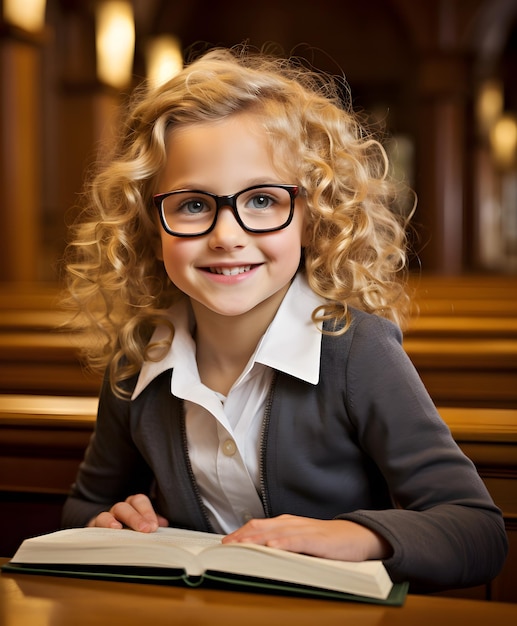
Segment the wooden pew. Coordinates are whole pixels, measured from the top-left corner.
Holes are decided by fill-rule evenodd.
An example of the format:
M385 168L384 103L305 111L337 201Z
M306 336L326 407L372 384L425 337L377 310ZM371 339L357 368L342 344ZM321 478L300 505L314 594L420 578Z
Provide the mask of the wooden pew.
M432 336L425 338L407 335L404 341L404 347L415 366L435 403L440 405L512 408L517 407L517 339L496 338L492 339L464 338L443 338Z
M49 331L9 332L0 332L0 393L19 393L81 395L97 395L100 387L101 377L86 370L79 356L81 345L80 339L69 334Z
M414 312L404 338L404 347L420 374L435 403L440 405L482 407L517 408L517 294L517 277L495 276L427 277L414 277L410 283L415 293Z
M411 285L415 292L415 313L405 334L404 346L436 403L440 405L517 408L517 277L466 277L457 278L431 277L412 278ZM2 286L0 303L0 393L31 393L38 394L97 395L101 377L86 372L78 357L83 339L56 330L66 320L66 314L56 309L57 291L50 286L38 287Z
M409 285L415 301L415 312L421 316L432 315L457 315L497 317L502 316L515 316L517 312L517 275L465 275L448 277L427 275L421 276L410 276Z
M0 393L21 393L70 395L74 396L89 395L96 396L99 390L101 377L88 372L79 357L80 351L85 340L63 330L63 326L67 320L67 313L59 309L59 291L55 285L26 285L8 284L0 286Z
M0 511L0 556L11 556L23 538L51 531L59 527L62 507L92 433L95 422L97 399L93 397L66 397L21 395L0 395Z
M404 339L404 346L436 404L456 406L481 406L507 408L517 407L517 338L480 339L473 337L416 337L409 334ZM49 333L0 333L0 393L19 393L81 395L98 395L101 377L85 370L78 356L78 344L66 335Z

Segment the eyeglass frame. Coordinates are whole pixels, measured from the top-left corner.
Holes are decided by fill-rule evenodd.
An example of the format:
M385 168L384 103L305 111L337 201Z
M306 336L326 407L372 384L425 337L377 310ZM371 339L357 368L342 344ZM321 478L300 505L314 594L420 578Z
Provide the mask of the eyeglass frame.
M217 221L220 209L226 207L231 208L234 216L240 227L245 231L254 234L259 234L275 232L279 231L287 227L293 219L295 207L295 201L300 192L301 187L297 185L277 184L259 184L248 187L233 194L227 195L219 195L202 190L184 189L175 190L153 195L153 202L158 210L161 224L167 234L177 237L189 238L202 236L208 234L215 228ZM289 215L285 223L280 226L266 229L255 229L247 227L242 220L238 212L237 205L237 198L244 193L263 188L278 188L286 190L289 194L290 198L290 210ZM167 223L164 213L163 201L168 197L180 193L190 193L194 194L199 193L210 197L214 199L216 203L215 213L213 221L209 228L199 233L182 233L171 230Z

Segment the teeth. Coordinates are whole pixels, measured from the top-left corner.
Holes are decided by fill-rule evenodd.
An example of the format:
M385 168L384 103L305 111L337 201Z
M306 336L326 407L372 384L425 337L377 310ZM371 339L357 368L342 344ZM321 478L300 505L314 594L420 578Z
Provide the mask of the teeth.
M228 276L231 276L250 271L251 267L252 266L248 265L244 266L228 268L227 267L221 268L213 267L209 268L211 273L220 274Z

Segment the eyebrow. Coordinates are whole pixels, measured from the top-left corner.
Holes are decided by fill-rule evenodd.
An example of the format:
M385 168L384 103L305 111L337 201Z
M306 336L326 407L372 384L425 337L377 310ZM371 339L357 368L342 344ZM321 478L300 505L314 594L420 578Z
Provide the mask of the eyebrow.
M244 189L258 185L262 185L266 186L270 184L288 184L283 181L269 178L262 177L260 178L252 179L243 184L239 189L231 193L236 193ZM180 185L176 185L168 190L191 190L208 191L211 193L215 193L204 185L198 185L194 183L185 182Z

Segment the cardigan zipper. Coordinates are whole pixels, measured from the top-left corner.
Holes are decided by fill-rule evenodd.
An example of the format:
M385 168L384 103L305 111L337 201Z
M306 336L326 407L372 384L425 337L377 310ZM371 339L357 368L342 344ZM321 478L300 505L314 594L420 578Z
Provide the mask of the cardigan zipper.
M271 517L271 507L267 487L266 475L267 473L266 459L267 447L267 441L271 416L271 412L274 390L278 375L277 371L274 371L266 402L261 433L260 448L259 470L260 482L260 495L266 519Z
M209 531L214 533L214 530L211 523L198 486L191 464L188 449L188 443L186 429L186 420L185 416L184 403L181 401L181 406L180 425L182 441L183 452L188 474L195 497L200 510Z

